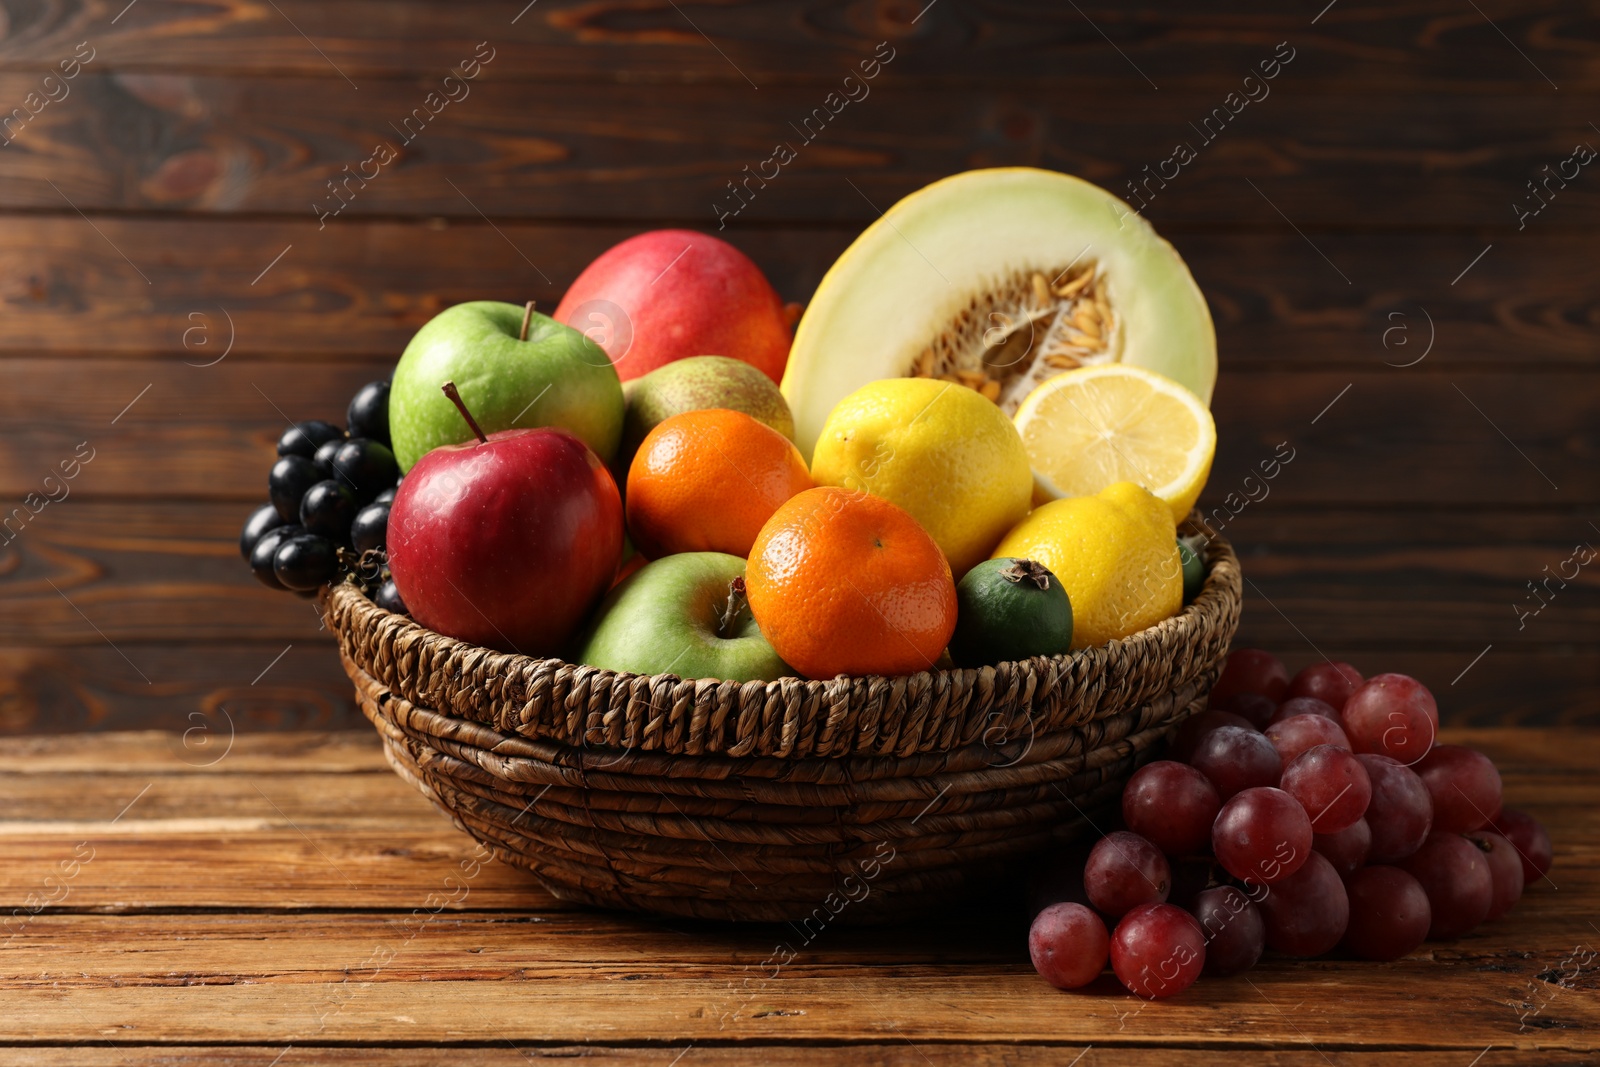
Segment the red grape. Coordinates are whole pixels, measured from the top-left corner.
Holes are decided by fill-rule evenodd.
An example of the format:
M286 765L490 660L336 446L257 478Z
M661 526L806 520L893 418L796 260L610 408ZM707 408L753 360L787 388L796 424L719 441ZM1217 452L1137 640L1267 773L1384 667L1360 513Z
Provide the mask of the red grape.
M1522 861L1510 841L1500 834L1491 830L1481 830L1468 835L1468 839L1484 854L1489 866L1492 885L1492 900L1484 921L1496 920L1509 912L1522 895L1524 884Z
M1257 902L1263 914L1267 945L1277 951L1295 956L1308 957L1324 954L1336 946L1345 934L1349 915L1349 906L1344 883L1326 858L1313 852L1294 874L1263 888Z
M1248 730L1255 729L1248 720L1233 712L1213 709L1202 712L1183 721L1173 736L1168 753L1170 759L1186 762L1201 740L1211 732L1223 726L1230 726Z
M1276 656L1262 649L1242 648L1232 651L1223 670L1211 690L1211 702L1213 707L1219 706L1219 702L1239 692L1250 692L1262 695L1277 703L1284 699L1289 685L1289 676L1286 668Z
M1342 724L1354 750L1359 753L1375 753L1389 756L1406 765L1414 764L1427 753L1434 743L1439 722L1436 703L1431 693L1417 680L1401 674L1379 674L1368 680L1350 696L1341 710Z
M1365 818L1371 830L1372 838L1368 862L1383 864L1401 860L1418 849L1429 833L1432 822L1432 804L1426 787L1412 770L1390 757L1376 754L1364 754L1357 757L1368 773L1372 794Z
M1129 991L1150 999L1172 996L1191 985L1202 971L1205 960L1205 940L1199 925L1189 913L1171 904L1146 904L1133 909L1119 922L1111 939L1110 960L1116 976Z
M1309 815L1314 833L1330 834L1344 829L1361 819L1371 799L1371 782L1360 760L1347 750L1330 745L1318 745L1305 751L1285 768L1279 787L1295 798Z
M1302 714L1283 720L1268 727L1265 735L1279 753L1285 767L1307 749L1321 745L1330 746L1349 751L1351 746L1343 731L1333 719L1313 714Z
M1268 721L1268 726L1298 715L1315 715L1327 718L1339 723L1339 712L1330 704L1320 699L1312 697L1292 697L1278 706Z
M1379 865L1360 869L1346 882L1349 916L1343 944L1356 956L1374 961L1393 961L1416 949L1426 938L1433 919L1429 899L1421 884L1407 872L1395 867Z
M1312 847L1312 829L1305 811L1289 794L1277 788L1257 787L1244 790L1225 803L1213 827L1213 848L1217 859L1228 872L1237 878L1258 884L1271 884L1291 875L1305 863Z
M1487 826L1501 807L1502 784L1500 776L1492 761L1482 753L1460 745L1437 745L1413 767L1429 791L1434 813L1433 827L1436 832L1464 832Z
M1205 935L1206 950L1204 972L1211 975L1226 976L1249 970L1259 959L1265 947L1265 930L1260 912L1244 893L1234 886L1224 885L1207 889L1198 896L1191 910Z
M1287 691L1290 698L1301 697L1312 697L1324 701L1335 709L1342 708L1349 696L1364 683L1362 676L1352 665L1342 662L1322 662L1307 667L1294 676Z
M1261 729L1270 721L1278 706L1273 700L1257 693L1243 691L1213 701L1210 706L1212 710L1228 711L1243 718L1254 728Z
M1363 818L1343 830L1329 834L1315 834L1313 840L1313 850L1327 858L1341 876L1347 879L1366 864L1372 840L1372 834L1368 822Z
M1281 773L1281 759L1269 740L1262 733L1231 726L1224 726L1210 732L1202 738L1189 759L1190 763L1210 780L1224 801L1246 788L1275 785Z
M1115 831L1102 838L1090 852L1084 871L1084 885L1090 901L1095 908L1113 918L1119 917L1138 905L1165 902L1170 889L1171 877L1167 861L1155 845L1137 834L1124 831Z
M1553 864L1553 850L1549 836L1541 824L1531 816L1519 810L1504 808L1491 824L1495 830L1507 838L1517 851L1522 861L1525 886L1533 883L1546 874Z
M1460 834L1431 834L1420 848L1400 865L1419 882L1427 895L1432 913L1429 935L1431 939L1449 940L1464 935L1485 920L1493 901L1493 883L1487 859L1480 850Z
M1109 954L1109 935L1101 918L1091 909L1081 904L1061 901L1046 908L1033 920L1028 939L1030 957L1037 972L1057 988L1074 989L1092 982L1105 968Z
M1131 831L1145 838L1168 856L1181 856L1203 851L1209 844L1211 827L1221 806L1221 800L1214 786L1201 772L1186 764L1163 760L1143 766L1132 776L1124 790L1121 803L1124 820Z

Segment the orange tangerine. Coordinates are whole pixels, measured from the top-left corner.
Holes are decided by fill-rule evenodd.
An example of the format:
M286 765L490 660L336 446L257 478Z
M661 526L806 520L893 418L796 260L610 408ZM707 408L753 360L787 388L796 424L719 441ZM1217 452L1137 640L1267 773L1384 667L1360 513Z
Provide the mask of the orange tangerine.
M946 557L934 540L907 511L880 497L836 487L821 487L804 491L784 503L761 529L750 554L745 578L749 603L761 631L784 660L807 677L826 678L839 674L901 675L931 668L947 645L956 624L957 593Z
M646 435L631 463L626 482L626 514L629 533L639 552L652 561L673 553L712 551L747 557L758 532L783 502L813 485L805 463L792 441L746 413L725 409L706 409L683 413L661 421Z

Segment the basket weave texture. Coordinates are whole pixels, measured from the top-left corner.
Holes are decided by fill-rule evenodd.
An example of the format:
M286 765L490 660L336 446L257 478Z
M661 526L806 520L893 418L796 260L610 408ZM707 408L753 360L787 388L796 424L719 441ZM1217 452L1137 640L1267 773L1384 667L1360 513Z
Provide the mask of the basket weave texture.
M559 660L500 653L455 641L376 607L351 583L333 588L327 616L362 710L379 731L391 766L501 860L529 870L558 898L663 915L754 921L862 922L915 915L991 882L1004 864L1075 837L1178 721L1202 707L1237 627L1241 595L1239 563L1225 540L1213 538L1205 550L1209 571L1203 592L1178 615L1126 639L1063 656L909 675L744 683L624 674Z

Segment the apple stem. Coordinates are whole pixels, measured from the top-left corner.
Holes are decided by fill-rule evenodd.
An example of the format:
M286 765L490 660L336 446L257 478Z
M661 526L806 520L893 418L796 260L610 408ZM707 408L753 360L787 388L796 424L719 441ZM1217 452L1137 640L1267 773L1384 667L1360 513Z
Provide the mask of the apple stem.
M727 602L718 624L717 636L725 639L729 637L729 630L746 605L746 583L742 577L735 577L730 582Z
M488 443L487 437L465 404L453 380L441 385L442 392L450 399L480 442L484 444Z
M526 302L523 318L518 337L519 341L525 341L527 340L532 317L535 309L536 301L530 300Z

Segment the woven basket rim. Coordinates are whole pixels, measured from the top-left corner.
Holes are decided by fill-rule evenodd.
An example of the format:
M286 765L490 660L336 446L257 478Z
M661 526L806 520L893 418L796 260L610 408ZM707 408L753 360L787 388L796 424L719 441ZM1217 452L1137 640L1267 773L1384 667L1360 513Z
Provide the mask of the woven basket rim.
M328 619L345 655L380 684L415 704L492 727L506 734L559 741L576 747L651 750L667 753L777 756L901 756L966 748L983 735L1008 738L1075 727L1188 682L1219 636L1225 643L1236 623L1243 588L1238 561L1226 540L1212 536L1203 548L1209 571L1200 594L1177 614L1123 639L1059 655L974 667L937 668L902 676L877 675L747 682L618 672L555 658L500 652L450 638L378 607L351 581L335 586L327 596Z

